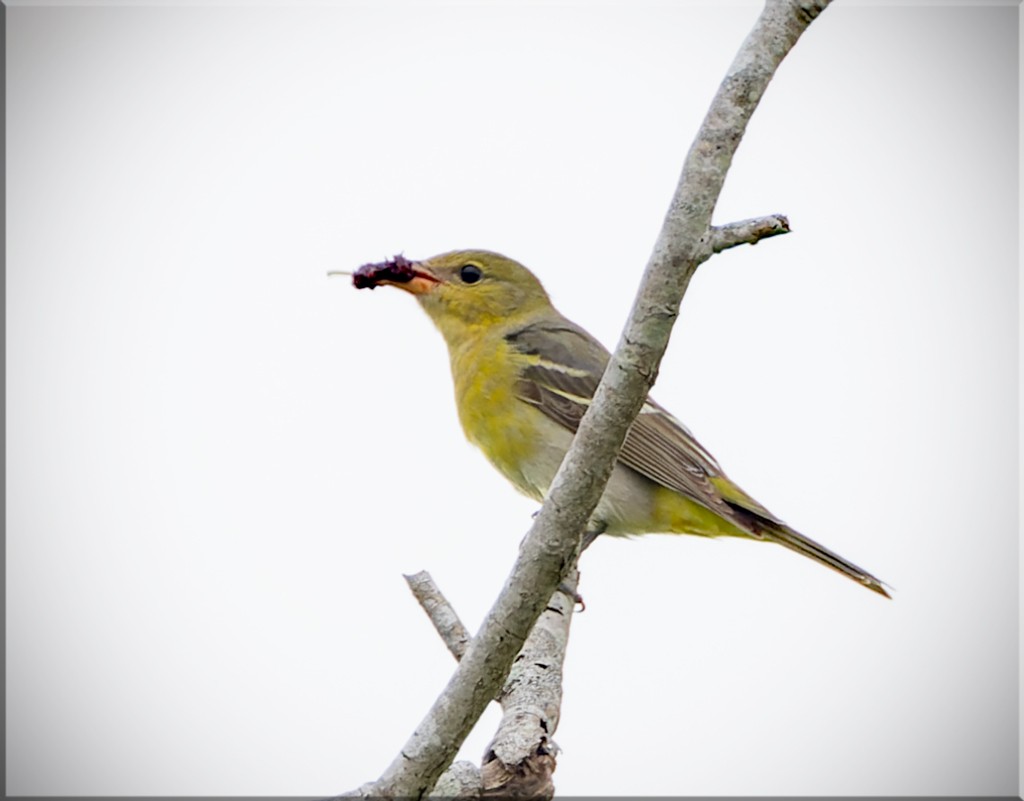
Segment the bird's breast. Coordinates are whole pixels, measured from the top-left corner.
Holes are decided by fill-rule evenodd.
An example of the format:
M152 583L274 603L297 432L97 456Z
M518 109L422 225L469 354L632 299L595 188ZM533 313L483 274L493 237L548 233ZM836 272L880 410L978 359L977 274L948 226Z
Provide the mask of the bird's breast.
M456 399L461 425L469 441L480 448L496 468L523 493L537 500L542 500L571 440L571 436L533 407L518 398L516 388L521 366L503 338L481 338L450 351Z

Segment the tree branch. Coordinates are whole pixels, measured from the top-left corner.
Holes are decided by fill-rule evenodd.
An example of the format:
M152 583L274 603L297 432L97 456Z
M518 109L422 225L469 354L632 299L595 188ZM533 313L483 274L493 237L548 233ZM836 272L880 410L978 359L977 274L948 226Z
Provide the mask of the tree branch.
M452 764L440 777L434 789L433 797L454 801L458 799L475 799L480 797L482 782L480 769L472 763L467 761L459 761Z
M504 714L494 737L485 752L481 767L484 797L546 799L554 797L554 786L551 779L559 749L552 738L558 726L562 697L562 672L572 618L575 608L578 571L573 570L562 583L539 618L515 661L499 698Z
M562 672L571 621L575 609L578 572L574 571L559 587L538 620L513 664L509 677L497 698L503 709L503 718L483 757L482 768L476 772L476 787L485 797L550 798L555 793L551 777L558 748L552 738L558 724L561 702ZM459 660L469 638L456 613L428 573L422 572L405 577L412 591L454 657ZM470 775L462 762L443 773L432 795L446 798L452 781L460 781L461 795L468 794Z
M789 221L784 215L778 214L765 217L749 219L721 226L712 226L710 230L710 243L712 252L716 253L743 244L757 244L760 240L790 232Z
M427 571L422 571L412 575L403 575L414 596L426 613L446 646L457 661L461 659L471 638L458 616Z
M374 795L417 798L429 792L509 673L512 662L559 583L576 563L585 527L602 494L627 431L656 376L682 298L695 268L713 252L710 220L734 154L748 122L780 62L830 0L769 0L734 60L711 105L685 161L681 177L645 272L628 324L542 508L521 545L513 570L476 636L471 641L452 678L400 752L374 786Z

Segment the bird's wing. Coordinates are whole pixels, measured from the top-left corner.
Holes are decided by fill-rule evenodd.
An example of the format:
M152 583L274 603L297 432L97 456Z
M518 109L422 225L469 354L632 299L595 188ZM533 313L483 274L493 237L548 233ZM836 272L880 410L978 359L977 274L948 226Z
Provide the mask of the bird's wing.
M517 385L517 396L569 430L575 432L609 361L608 351L588 333L565 319L533 323L506 336L506 342L522 356L523 367ZM771 518L765 509L736 488L742 498L731 498L733 487L710 454L700 445L688 429L662 407L648 398L629 431L619 457L622 463L660 484L683 494L718 513L732 518L730 501Z
M752 537L774 541L852 578L885 597L889 597L882 583L872 575L786 525L727 478L712 457L696 440L687 428L649 397L629 430L619 457L620 462L656 482L682 494L732 522ZM609 362L609 354L603 346L585 331L567 320L534 323L506 336L506 340L519 354L523 367L517 386L518 397L574 433Z

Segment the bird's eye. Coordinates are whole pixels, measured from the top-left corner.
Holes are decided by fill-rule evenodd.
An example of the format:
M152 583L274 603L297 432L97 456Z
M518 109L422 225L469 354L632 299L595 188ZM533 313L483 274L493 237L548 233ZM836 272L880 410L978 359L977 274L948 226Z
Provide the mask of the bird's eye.
M473 284L479 281L483 277L482 270L476 264L468 264L461 267L459 274L462 281L467 284Z

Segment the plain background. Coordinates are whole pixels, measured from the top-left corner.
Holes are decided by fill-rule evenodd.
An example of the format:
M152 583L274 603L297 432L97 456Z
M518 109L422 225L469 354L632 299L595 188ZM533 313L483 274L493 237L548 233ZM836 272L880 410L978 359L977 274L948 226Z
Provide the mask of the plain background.
M394 291L360 292L324 273L403 252L414 259L461 246L499 249L542 276L559 309L614 346L693 133L758 9L755 4L488 2L111 7L17 5L7 11L7 792L13 794L335 794L378 776L449 677L453 664L400 577L427 568L473 630L499 590L535 506L511 489L460 436L443 344L410 297ZM581 588L588 610L573 622L555 779L560 794L1018 794L1018 26L1016 5L836 5L815 22L779 71L744 139L714 218L720 223L777 211L790 215L793 234L715 257L694 277L654 394L690 426L736 481L786 521L884 578L895 588L891 603L779 547L678 537L599 541L585 556ZM498 718L492 708L462 752L477 762Z

